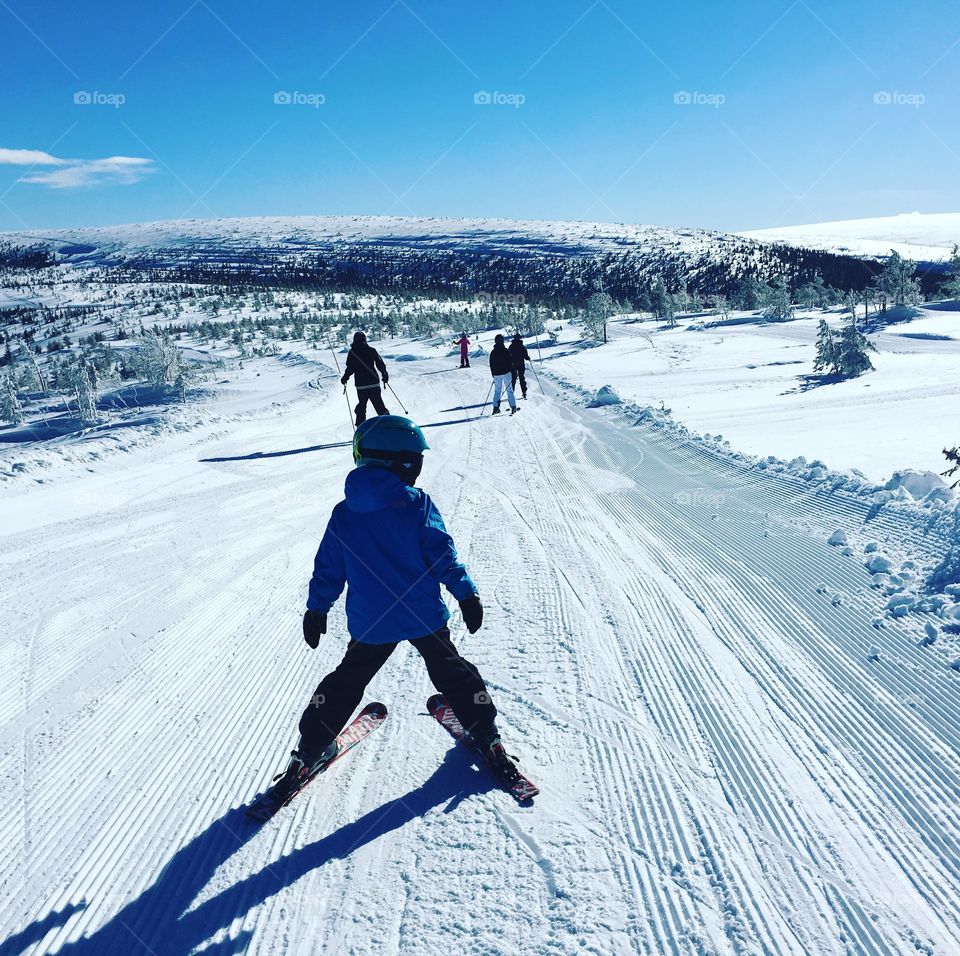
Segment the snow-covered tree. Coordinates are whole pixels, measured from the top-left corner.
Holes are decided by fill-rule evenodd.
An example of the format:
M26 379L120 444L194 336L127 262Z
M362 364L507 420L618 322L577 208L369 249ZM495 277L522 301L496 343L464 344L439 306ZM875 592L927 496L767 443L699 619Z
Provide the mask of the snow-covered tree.
M791 304L790 289L785 277L779 276L763 290L761 298L761 307L763 316L769 320L778 321L786 321L793 318L793 309Z
M590 296L584 316L584 327L588 337L594 341L607 341L606 325L609 318L614 312L614 305L612 297L608 293L598 290Z
M0 420L15 425L20 425L23 421L23 414L13 377L8 373L3 373L0 377Z
M79 418L86 423L92 423L98 421L100 416L97 407L97 386L90 369L82 360L65 368L60 380L60 387L76 400Z
M829 289L825 284L821 275L817 274L812 281L808 281L799 287L796 294L797 301L804 309L822 308L828 304L831 298Z
M942 286L945 293L951 297L960 297L960 247L955 243L952 253L951 258L947 266L946 274L946 278Z
M672 294L667 291L661 279L657 278L650 291L650 301L653 313L659 318L665 319L673 328L676 324L676 303Z
M184 365L181 353L168 337L157 332L149 331L142 334L138 339L138 346L132 357L131 363L139 378L156 385L175 383Z
M868 354L876 349L857 328L854 318L852 316L838 335L824 320L819 321L814 370L820 372L824 371L843 379L847 379L857 377L874 368Z
M920 299L920 286L918 281L915 277L916 263L911 260L904 259L893 249L884 266L883 270L876 280L877 291L883 295L896 306L916 304Z
M832 370L834 365L836 353L836 338L834 332L825 320L821 319L818 324L818 332L816 344L816 355L814 363L814 370L818 372Z
M857 328L855 321L853 318L845 325L837 341L835 362L834 367L837 374L844 378L850 378L857 377L874 368L868 354L869 351L875 351L874 347Z
M712 297L712 307L714 314L722 321L728 320L730 314L730 305L725 295L721 294L717 294Z

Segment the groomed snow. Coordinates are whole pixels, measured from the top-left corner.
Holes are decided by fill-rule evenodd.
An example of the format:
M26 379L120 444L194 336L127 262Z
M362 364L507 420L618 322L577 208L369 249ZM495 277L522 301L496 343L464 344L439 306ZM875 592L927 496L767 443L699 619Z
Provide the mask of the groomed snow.
M441 508L485 599L486 625L471 637L454 618L454 638L485 674L500 708L503 738L544 792L530 809L514 805L423 712L430 685L416 654L400 649L369 690L391 709L386 725L266 826L252 830L241 809L285 763L299 714L318 680L340 658L346 638L341 608L316 653L300 639L300 618L313 552L350 465L348 417L329 354L311 353L306 364L252 358L207 398L222 413L120 453L9 482L0 505L3 845L2 952L90 954L295 953L811 954L955 952L960 932L960 681L916 618L877 620L880 598L863 563L825 542L831 530L906 536L895 515L843 492L821 497L791 475L759 472L648 423L634 426L620 407L585 409L579 392L541 375L515 418L478 417L490 376L482 364L456 370L444 340L383 343L394 388L426 428L431 447L422 480ZM544 363L557 366L604 361L602 347ZM652 350L629 329L606 350ZM685 353L678 335L663 347L682 373Z

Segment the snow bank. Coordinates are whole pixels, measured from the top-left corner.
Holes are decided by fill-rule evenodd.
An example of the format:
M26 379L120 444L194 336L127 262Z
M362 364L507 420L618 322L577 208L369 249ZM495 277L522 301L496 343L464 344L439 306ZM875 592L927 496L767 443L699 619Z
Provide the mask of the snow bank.
M949 491L947 483L938 475L932 472L906 469L895 472L885 486L885 490L894 491L902 489L909 493L914 500L921 500L936 492Z
M594 398L588 403L588 407L594 408L622 404L622 400L616 391L610 385L604 385L596 391Z

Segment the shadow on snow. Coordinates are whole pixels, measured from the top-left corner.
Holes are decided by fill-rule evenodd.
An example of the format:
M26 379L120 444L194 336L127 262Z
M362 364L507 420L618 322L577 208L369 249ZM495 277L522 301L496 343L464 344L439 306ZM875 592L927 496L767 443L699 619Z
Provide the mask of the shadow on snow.
M198 461L202 463L219 463L241 461L251 461L290 456L324 450L352 447L352 441L345 441L270 452L256 452L244 455L203 458ZM422 424L420 428L425 429L464 424L480 420L482 415L453 420ZM487 402L485 405L468 406L464 408L483 408L488 406ZM445 411L458 411L461 409L451 409Z
M61 947L57 952L74 956L130 956L141 953L157 956L185 956L282 890L330 862L349 858L353 853L445 804L444 813L451 813L464 798L497 789L492 779L473 764L471 752L456 744L447 751L444 761L420 787L371 811L322 838L291 851L253 871L201 905L190 908L220 867L262 830L244 817L245 806L233 808L175 853L149 888L88 936ZM0 944L0 956L15 956L41 940L51 928L65 924L72 915L89 904L76 904L41 918ZM243 952L250 944L252 933L246 930L235 938L209 948L219 954ZM265 850L273 845L273 840L264 840Z

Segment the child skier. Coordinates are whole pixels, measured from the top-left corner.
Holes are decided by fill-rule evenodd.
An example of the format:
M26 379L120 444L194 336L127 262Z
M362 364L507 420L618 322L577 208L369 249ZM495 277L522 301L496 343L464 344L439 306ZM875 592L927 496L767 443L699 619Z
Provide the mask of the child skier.
M470 341L465 331L458 340L453 343L460 346L460 368L470 368L469 355L469 351Z
M335 739L361 701L365 688L401 642L408 641L422 657L433 685L444 695L494 773L511 780L518 772L501 744L495 722L497 712L478 669L457 652L446 624L450 616L440 594L440 583L457 599L468 631L474 634L482 625L483 609L477 589L459 558L439 512L427 494L414 487L428 446L420 428L407 418L389 415L370 419L357 429L352 450L357 467L346 477L345 499L334 508L316 556L303 623L303 637L313 650L327 630L327 614L347 584L346 614L350 640L341 663L322 680L299 722L300 740L282 781L292 789L337 753Z

